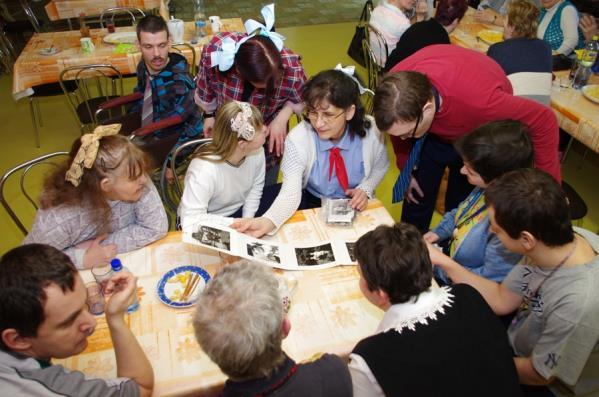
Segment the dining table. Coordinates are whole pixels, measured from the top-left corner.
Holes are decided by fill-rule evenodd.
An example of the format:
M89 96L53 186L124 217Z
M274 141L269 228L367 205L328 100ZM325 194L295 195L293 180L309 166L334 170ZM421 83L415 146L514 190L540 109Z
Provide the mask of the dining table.
M595 99L585 96L581 89L575 89L571 87L571 82L568 77L569 71L554 72L554 78L551 93L550 105L556 116L561 129L593 151L599 153L599 96ZM477 21L474 17L476 10L470 6L465 15L450 36L451 43L457 45L484 53L486 53L491 43L481 38L481 33L486 31L503 32L503 28L495 25ZM589 84L599 84L599 77L595 74L589 79Z
M48 16L49 20L54 21L64 19L78 18L82 14L88 16L101 15L104 10L117 7L128 7L137 8L143 10L152 10L160 8L160 0L50 0L44 7Z
M42 84L58 82L62 71L68 67L95 64L110 64L118 69L122 75L134 74L141 59L141 54L135 44L135 29L131 26L126 27L118 27L114 33L109 33L106 28L98 29L90 29L90 37L95 49L90 53L83 53L81 46L81 32L77 30L55 32L35 33L28 42L14 64L12 94L15 101L34 94L35 87ZM207 35L194 42L195 26L193 22L185 22L184 29L183 43L189 44L195 53L197 65L203 45L208 43L213 36L210 25L207 26ZM244 31L243 23L241 18L224 18L222 31ZM170 51L179 51L191 64L193 57L192 49L185 46L178 46ZM126 43L119 43L120 39Z
M223 387L226 377L197 344L191 320L193 312L202 307L172 308L160 301L157 285L164 274L180 266L190 265L199 266L213 276L222 268L239 259L205 247L183 243L180 232L170 232L166 237L150 245L132 252L118 255L122 262L138 279L139 310L127 315L127 322L153 366L155 377L154 396L217 396ZM273 272L283 279L291 291L291 305L288 314L292 330L283 342L283 349L294 360L301 362L324 352L336 354L346 358L358 341L374 333L383 316L384 312L367 301L359 289L359 275L356 264L349 263L326 269L298 271L286 271L273 268ZM381 224L393 225L394 221L381 202L375 199L370 201L366 209L357 214L352 225L344 227L327 225L323 220L320 208L298 211L272 236L264 239L281 243L312 244L333 239L354 240ZM116 376L116 363L111 340L104 315L99 315L95 332L88 338L89 344L85 351L76 356L53 362L74 370L78 370L91 377L111 378ZM85 282L94 281L90 271L84 270L81 274Z

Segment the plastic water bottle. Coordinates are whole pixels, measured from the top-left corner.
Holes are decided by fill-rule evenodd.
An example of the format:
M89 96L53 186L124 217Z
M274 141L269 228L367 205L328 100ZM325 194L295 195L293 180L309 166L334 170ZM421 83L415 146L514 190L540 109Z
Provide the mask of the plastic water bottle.
M591 68L594 66L599 50L599 44L598 37L594 36L592 40L588 42L585 48L579 61L579 65L577 69L572 83L572 88L579 89L586 85L592 72Z
M123 270L128 271L128 269L122 265L120 259L116 258L110 261L110 263L114 274L115 274ZM132 313L139 309L139 302L137 296L137 291L135 291L134 294L134 298L133 302L127 309L127 313Z
M195 36L194 38L199 41L203 37L205 37L207 33L206 30L207 22L206 16L204 10L204 5L203 0L194 0L195 13L194 16Z

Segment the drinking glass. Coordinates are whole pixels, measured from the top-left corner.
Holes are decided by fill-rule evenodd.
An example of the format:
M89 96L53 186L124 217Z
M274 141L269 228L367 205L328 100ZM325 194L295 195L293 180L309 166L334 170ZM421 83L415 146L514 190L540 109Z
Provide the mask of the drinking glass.
M100 315L104 313L105 309L105 302L104 297L102 293L102 286L97 282L93 281L86 284L87 296L86 302L89 309L89 312L95 315Z
M110 264L104 263L93 265L91 271L93 276L97 283L101 284L102 291L104 291L106 285L111 278L113 274L112 268Z

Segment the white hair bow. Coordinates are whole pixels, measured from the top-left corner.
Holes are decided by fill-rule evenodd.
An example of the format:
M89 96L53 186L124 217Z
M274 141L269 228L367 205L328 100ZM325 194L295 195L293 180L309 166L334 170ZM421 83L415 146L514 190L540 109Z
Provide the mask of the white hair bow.
M371 90L363 87L358 80L354 75L355 71L355 66L351 65L344 67L343 67L339 62L334 69L342 72L349 77L357 84L360 94L361 95L367 92L373 95L375 93Z
M274 3L262 7L261 13L264 19L265 24L261 24L261 23L252 19L247 20L244 24L247 34L251 35L258 30L258 34L268 37L275 45L278 50L281 51L283 47L283 42L285 39L285 37L278 33L271 31L274 25L275 20Z
M250 141L254 138L255 134L255 129L251 123L252 112L251 107L248 103L236 101L235 102L238 106L240 110L235 117L230 120L231 127L233 131L237 133L238 137Z
M228 37L223 40L220 51L215 51L211 53L211 67L218 66L220 71L227 71L233 66L235 56L240 46L250 38L258 34L268 37L275 45L280 52L283 47L283 41L285 37L275 32L270 31L274 25L275 20L274 11L274 3L262 8L261 13L265 21L264 25L252 19L247 20L244 25L246 30L247 36L237 42Z

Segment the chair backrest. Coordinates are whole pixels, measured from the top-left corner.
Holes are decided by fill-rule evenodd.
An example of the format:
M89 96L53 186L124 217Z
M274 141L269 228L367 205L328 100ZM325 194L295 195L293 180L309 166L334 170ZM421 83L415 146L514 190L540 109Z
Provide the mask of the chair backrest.
M131 21L131 25L135 24L136 20L136 14L141 18L145 17L145 13L140 8L134 7L129 7L126 6L122 7L114 7L108 8L103 10L100 16L100 27L103 28L105 27L104 22L105 18L108 19L108 18L114 23L115 16L120 15L118 16L130 17Z
M374 95L372 91L365 91L360 97L361 100L365 110L366 114L373 115L373 101Z
M181 43L177 44L174 44L170 47L182 55L186 55L183 53L189 51L191 52L192 59L190 63L189 71L192 77L195 77L197 73L197 64L196 53L194 47L188 43Z
M11 176L20 174L19 179L19 186L20 192L35 209L36 211L38 208L37 204L33 198L31 193L27 190L26 178L32 169L37 168L42 165L53 167L59 166L53 161L55 157L68 156L68 152L64 151L60 151L41 156L20 164L5 172L0 181L0 202L14 222L25 236L28 232L23 223L17 215L6 199L5 191L7 182ZM36 176L40 176L39 172Z
M72 109L77 116L82 131L87 126L94 128L98 123L96 116L96 112L98 105L111 99L123 95L123 82L121 72L115 67L109 64L93 64L87 65L72 66L64 69L60 75L59 82ZM77 89L74 94L69 95L68 88L64 83L69 80L72 80L76 82ZM109 113L106 117L113 117Z
M30 4L29 4L28 0L19 0L21 7L26 15L27 18L31 24L36 33L40 33L42 29L38 19L31 8Z
M388 48L387 43L382 33L372 25L368 24L367 29L368 33L367 38L377 64L380 68L384 67L388 56Z
M379 79L381 72L382 68L377 62L375 54L370 44L368 37L363 40L363 45L364 57L366 65L365 66L367 73L367 86L369 89L374 91L378 85Z
M191 140L173 148L163 164L160 176L160 190L163 202L171 211L176 213L183 191L183 187L179 180L179 176L185 173L195 151L200 147L211 142L212 138L200 138ZM173 184L169 185L166 179L166 171L168 167L172 170L175 178ZM179 158L184 155L186 156L184 161Z

